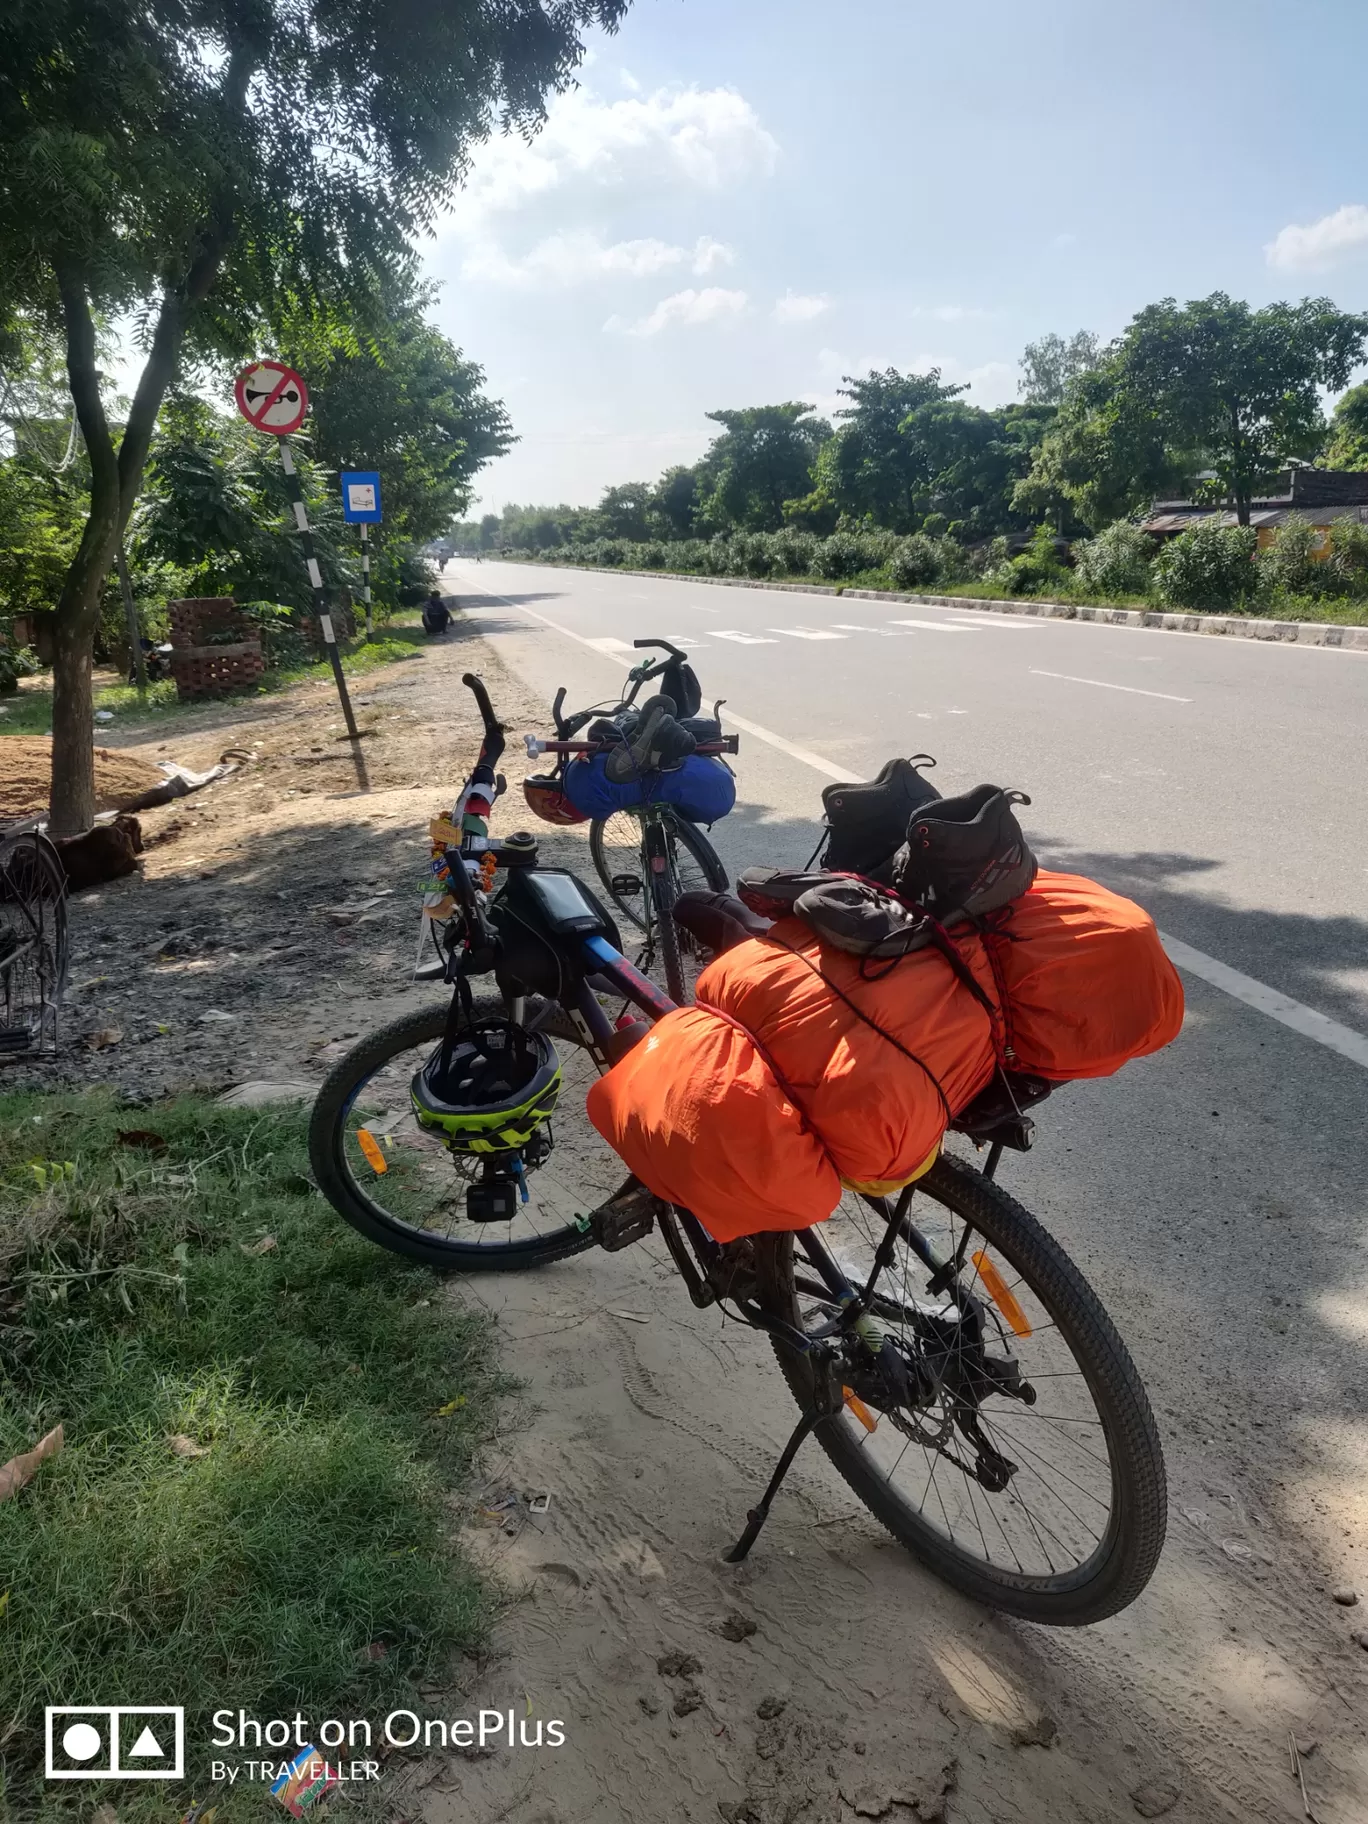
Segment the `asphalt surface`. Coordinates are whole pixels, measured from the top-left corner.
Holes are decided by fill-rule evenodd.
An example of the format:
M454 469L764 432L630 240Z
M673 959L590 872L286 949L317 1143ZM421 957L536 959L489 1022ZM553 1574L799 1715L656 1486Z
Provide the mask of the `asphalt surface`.
M1042 860L1092 875L1146 904L1168 936L1350 1030L1368 1036L1368 655L897 604L490 563L450 567L446 581L508 667L548 703L561 683L573 708L617 695L633 638L659 634L688 647L706 694L780 743L742 732L737 811L713 832L727 866L805 862L818 840L821 789L831 775L870 776L892 754L933 753L944 793L990 780L1031 794L1023 820ZM1072 1086L1041 1111L1036 1151L1004 1162L1003 1181L1058 1234L1098 1289L1137 1360L1164 1430L1172 1500L1169 1549L1151 1591L1124 1617L1050 1649L1085 1679L1116 1673L1140 1713L1163 1719L1193 1767L1216 1730L1251 1768L1246 1791L1222 1777L1244 1816L1301 1816L1296 1788L1285 1794L1288 1726L1320 1718L1322 1820L1361 1817L1368 1792L1368 1657L1349 1637L1364 1613L1335 1606L1328 1592L1350 1585L1368 1602L1368 1148L1366 1068L1187 970L1188 1020L1176 1045L1110 1080Z

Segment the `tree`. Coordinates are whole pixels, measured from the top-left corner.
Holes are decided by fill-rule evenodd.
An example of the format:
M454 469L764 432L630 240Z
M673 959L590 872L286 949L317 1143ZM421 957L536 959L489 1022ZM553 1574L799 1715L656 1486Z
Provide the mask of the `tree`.
M924 374L902 374L891 368L864 377L844 376L840 393L853 403L835 414L842 425L823 465L823 485L842 514L900 532L916 531L924 511L918 504L934 470L928 467L927 451L905 429L911 416L922 406L953 398L967 389L962 386L942 385L939 368Z
M1019 364L1023 373L1019 391L1027 404L1058 406L1063 400L1069 383L1080 375L1094 370L1100 363L1102 356L1099 339L1094 333L1081 329L1067 339L1053 332L1026 346Z
M1037 448L1030 471L1017 483L1012 496L1013 510L1032 519L1048 519L1065 530L1071 517L1096 531L1163 496L1181 494L1202 464L1202 452L1171 442L1173 434L1155 403L1127 385L1119 357L1110 352L1100 367L1071 381L1059 410Z
M422 7L395 0L341 7L327 0L10 0L0 81L0 331L24 309L63 332L70 387L90 465L90 510L56 604L52 821L58 833L87 827L93 816L91 652L104 580L140 487L160 404L188 349L245 357L306 298L377 323L383 316L382 280L460 182L474 147L497 122L528 133L543 119L546 94L571 82L586 25L616 26L628 0L475 0ZM111 425L96 352L97 317L133 311L146 358L120 436Z
M1362 383L1343 394L1336 404L1331 418L1330 437L1325 454L1326 463L1333 469L1350 470L1368 470L1368 383Z
M1325 388L1341 388L1364 357L1368 317L1342 312L1328 299L1307 299L1296 305L1280 303L1256 310L1219 292L1183 306L1168 298L1139 312L1116 345L1113 366L1121 401L1150 409L1169 449L1201 453L1223 496L1233 502L1240 526L1249 525L1251 499L1274 477L1288 458L1315 456L1326 432L1318 393Z
M698 471L692 467L676 466L664 471L651 492L651 515L658 529L666 540L682 540L694 536L699 505Z
M280 341L281 355L304 374L313 402L310 426L314 459L328 468L378 469L382 475L385 539L424 543L444 531L468 508L474 476L485 464L506 452L515 440L505 407L482 392L484 373L423 317L436 299L435 287L419 283L409 265L384 280L385 317L364 339L330 317L306 320Z
M651 489L647 483L636 482L606 489L595 512L598 530L602 536L645 543L651 536L650 512L651 504Z
M781 404L707 413L708 418L724 427L703 460L716 478L707 505L710 516L727 524L758 531L776 530L783 524L784 502L806 493L811 485L813 464L822 445L831 437L831 427L825 420L813 417L814 406L799 401Z

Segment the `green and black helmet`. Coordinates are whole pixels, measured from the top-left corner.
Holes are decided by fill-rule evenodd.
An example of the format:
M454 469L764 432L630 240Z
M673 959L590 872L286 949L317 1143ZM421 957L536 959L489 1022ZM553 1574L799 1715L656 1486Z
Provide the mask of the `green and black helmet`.
M444 1135L452 1151L487 1157L523 1148L555 1110L562 1084L562 1072L554 1045L547 1036L498 1021L466 1030L455 1043L441 1043L411 1081L411 1098L419 1126Z

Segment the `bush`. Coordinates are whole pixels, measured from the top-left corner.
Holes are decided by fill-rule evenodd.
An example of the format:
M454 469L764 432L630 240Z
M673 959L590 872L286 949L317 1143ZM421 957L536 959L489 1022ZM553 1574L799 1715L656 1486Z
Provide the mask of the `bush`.
M1155 548L1153 539L1136 525L1123 520L1106 528L1094 538L1080 542L1074 549L1076 576L1086 592L1106 597L1148 594Z
M1326 574L1326 587L1337 594L1355 597L1368 596L1368 525L1343 517L1333 522L1330 530L1329 553L1321 567Z
M893 553L888 565L893 584L900 590L918 590L938 580L941 576L942 564L940 541L922 532L903 539Z
M813 555L813 568L816 574L830 580L841 580L852 576L865 567L865 552L863 542L850 533L836 532L816 545Z
M773 554L770 540L765 534L741 531L734 534L730 541L730 559L734 572L758 579L768 577L773 570Z
M1171 606L1207 611L1222 611L1246 604L1254 597L1258 580L1254 562L1258 536L1252 527L1222 526L1216 517L1204 520L1169 541L1154 562L1154 587L1160 600Z
M1039 594L1057 591L1069 582L1069 573L1058 551L1056 534L1050 526L1043 524L1036 528L1029 547L1009 564L1012 575L1012 593Z
M1311 526L1302 521L1294 520L1286 523L1277 531L1270 545L1256 554L1255 567L1261 594L1268 597L1284 594L1319 595L1324 592L1326 581L1325 566L1314 554L1319 548L1319 537Z
M819 541L812 532L796 527L789 527L770 535L770 546L773 557L773 572L779 575L802 576L812 572L816 547Z
M724 576L733 573L729 538L725 534L717 533L708 541L703 550L701 568L705 574Z

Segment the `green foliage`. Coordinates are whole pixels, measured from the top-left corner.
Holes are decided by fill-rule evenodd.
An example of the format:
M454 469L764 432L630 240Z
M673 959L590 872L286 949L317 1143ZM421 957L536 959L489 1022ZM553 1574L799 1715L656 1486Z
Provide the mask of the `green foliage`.
M927 588L940 578L942 565L939 541L923 534L918 534L901 540L889 564L891 578L896 588L905 591L915 591Z
M1329 550L1323 566L1328 574L1327 586L1333 593L1360 598L1368 597L1368 525L1348 518L1340 518L1331 523Z
M1363 382L1345 392L1335 405L1330 424L1330 439L1325 452L1325 461L1330 468L1342 470L1368 470L1368 382Z
M696 530L700 505L697 470L683 466L675 466L665 471L651 490L650 505L652 523L666 540L690 538Z
M342 1228L309 1186L303 1113L231 1111L191 1098L137 1111L136 1124L167 1142L159 1153L119 1144L133 1113L99 1091L67 1096L8 1095L0 1110L0 1461L63 1421L67 1444L19 1498L0 1505L0 1583L10 1596L0 1626L0 1711L7 1719L5 1795L24 1817L39 1788L44 1704L107 1702L111 1693L152 1691L189 1709L191 1755L203 1753L210 1711L225 1705L264 1714L364 1715L402 1701L481 1641L490 1611L483 1590L453 1544L449 1499L491 1431L496 1394L487 1326L433 1293L431 1277ZM166 1804L130 1789L118 1801L126 1824L161 1824ZM222 1820L260 1816L260 1790L217 1800ZM198 1757L186 1772L202 1794L208 1769ZM34 1175L34 1158L64 1167Z
M1100 529L1163 496L1180 494L1201 460L1185 445L1174 448L1156 403L1128 387L1120 358L1112 351L1100 367L1074 378L1054 421L1045 432L1028 473L1014 487L1011 506L1018 512L1040 517L1068 515L1089 528Z
M1068 339L1050 332L1035 342L1027 344L1019 364L1022 372L1021 395L1028 404L1056 406L1062 403L1070 383L1080 375L1094 370L1100 363L1101 356L1099 338L1092 332L1081 329Z
M842 426L819 471L819 483L823 496L855 521L867 520L900 533L915 530L925 509L921 500L937 471L921 437L908 427L915 414L933 403L949 400L966 388L941 384L939 368L924 374L902 374L891 368L864 377L844 376L840 393L853 403L836 414Z
M781 404L711 412L706 416L723 427L704 459L713 484L704 509L711 520L749 530L772 531L784 525L784 503L808 491L816 454L832 433L826 421L812 416L813 407L800 401Z
M1258 580L1254 559L1258 537L1253 528L1221 525L1216 517L1202 521L1167 542L1154 562L1154 587L1159 599L1169 606L1208 611L1220 611L1245 607L1255 596Z
M593 516L598 532L604 537L629 541L644 541L652 537L652 491L647 483L635 482L607 488Z
M1061 557L1055 532L1047 523L1036 528L1026 550L1012 560L1009 567L1013 575L1012 594L1054 594L1069 583L1069 572Z
M1256 565L1261 592L1270 597L1280 594L1321 594L1326 583L1334 580L1335 574L1318 557L1321 538L1310 525L1300 520L1289 520L1277 530L1270 544L1257 552Z
M1075 574L1081 587L1103 598L1146 594L1149 588L1152 564L1156 549L1155 541L1135 524L1120 519L1092 539L1080 541L1074 545Z

